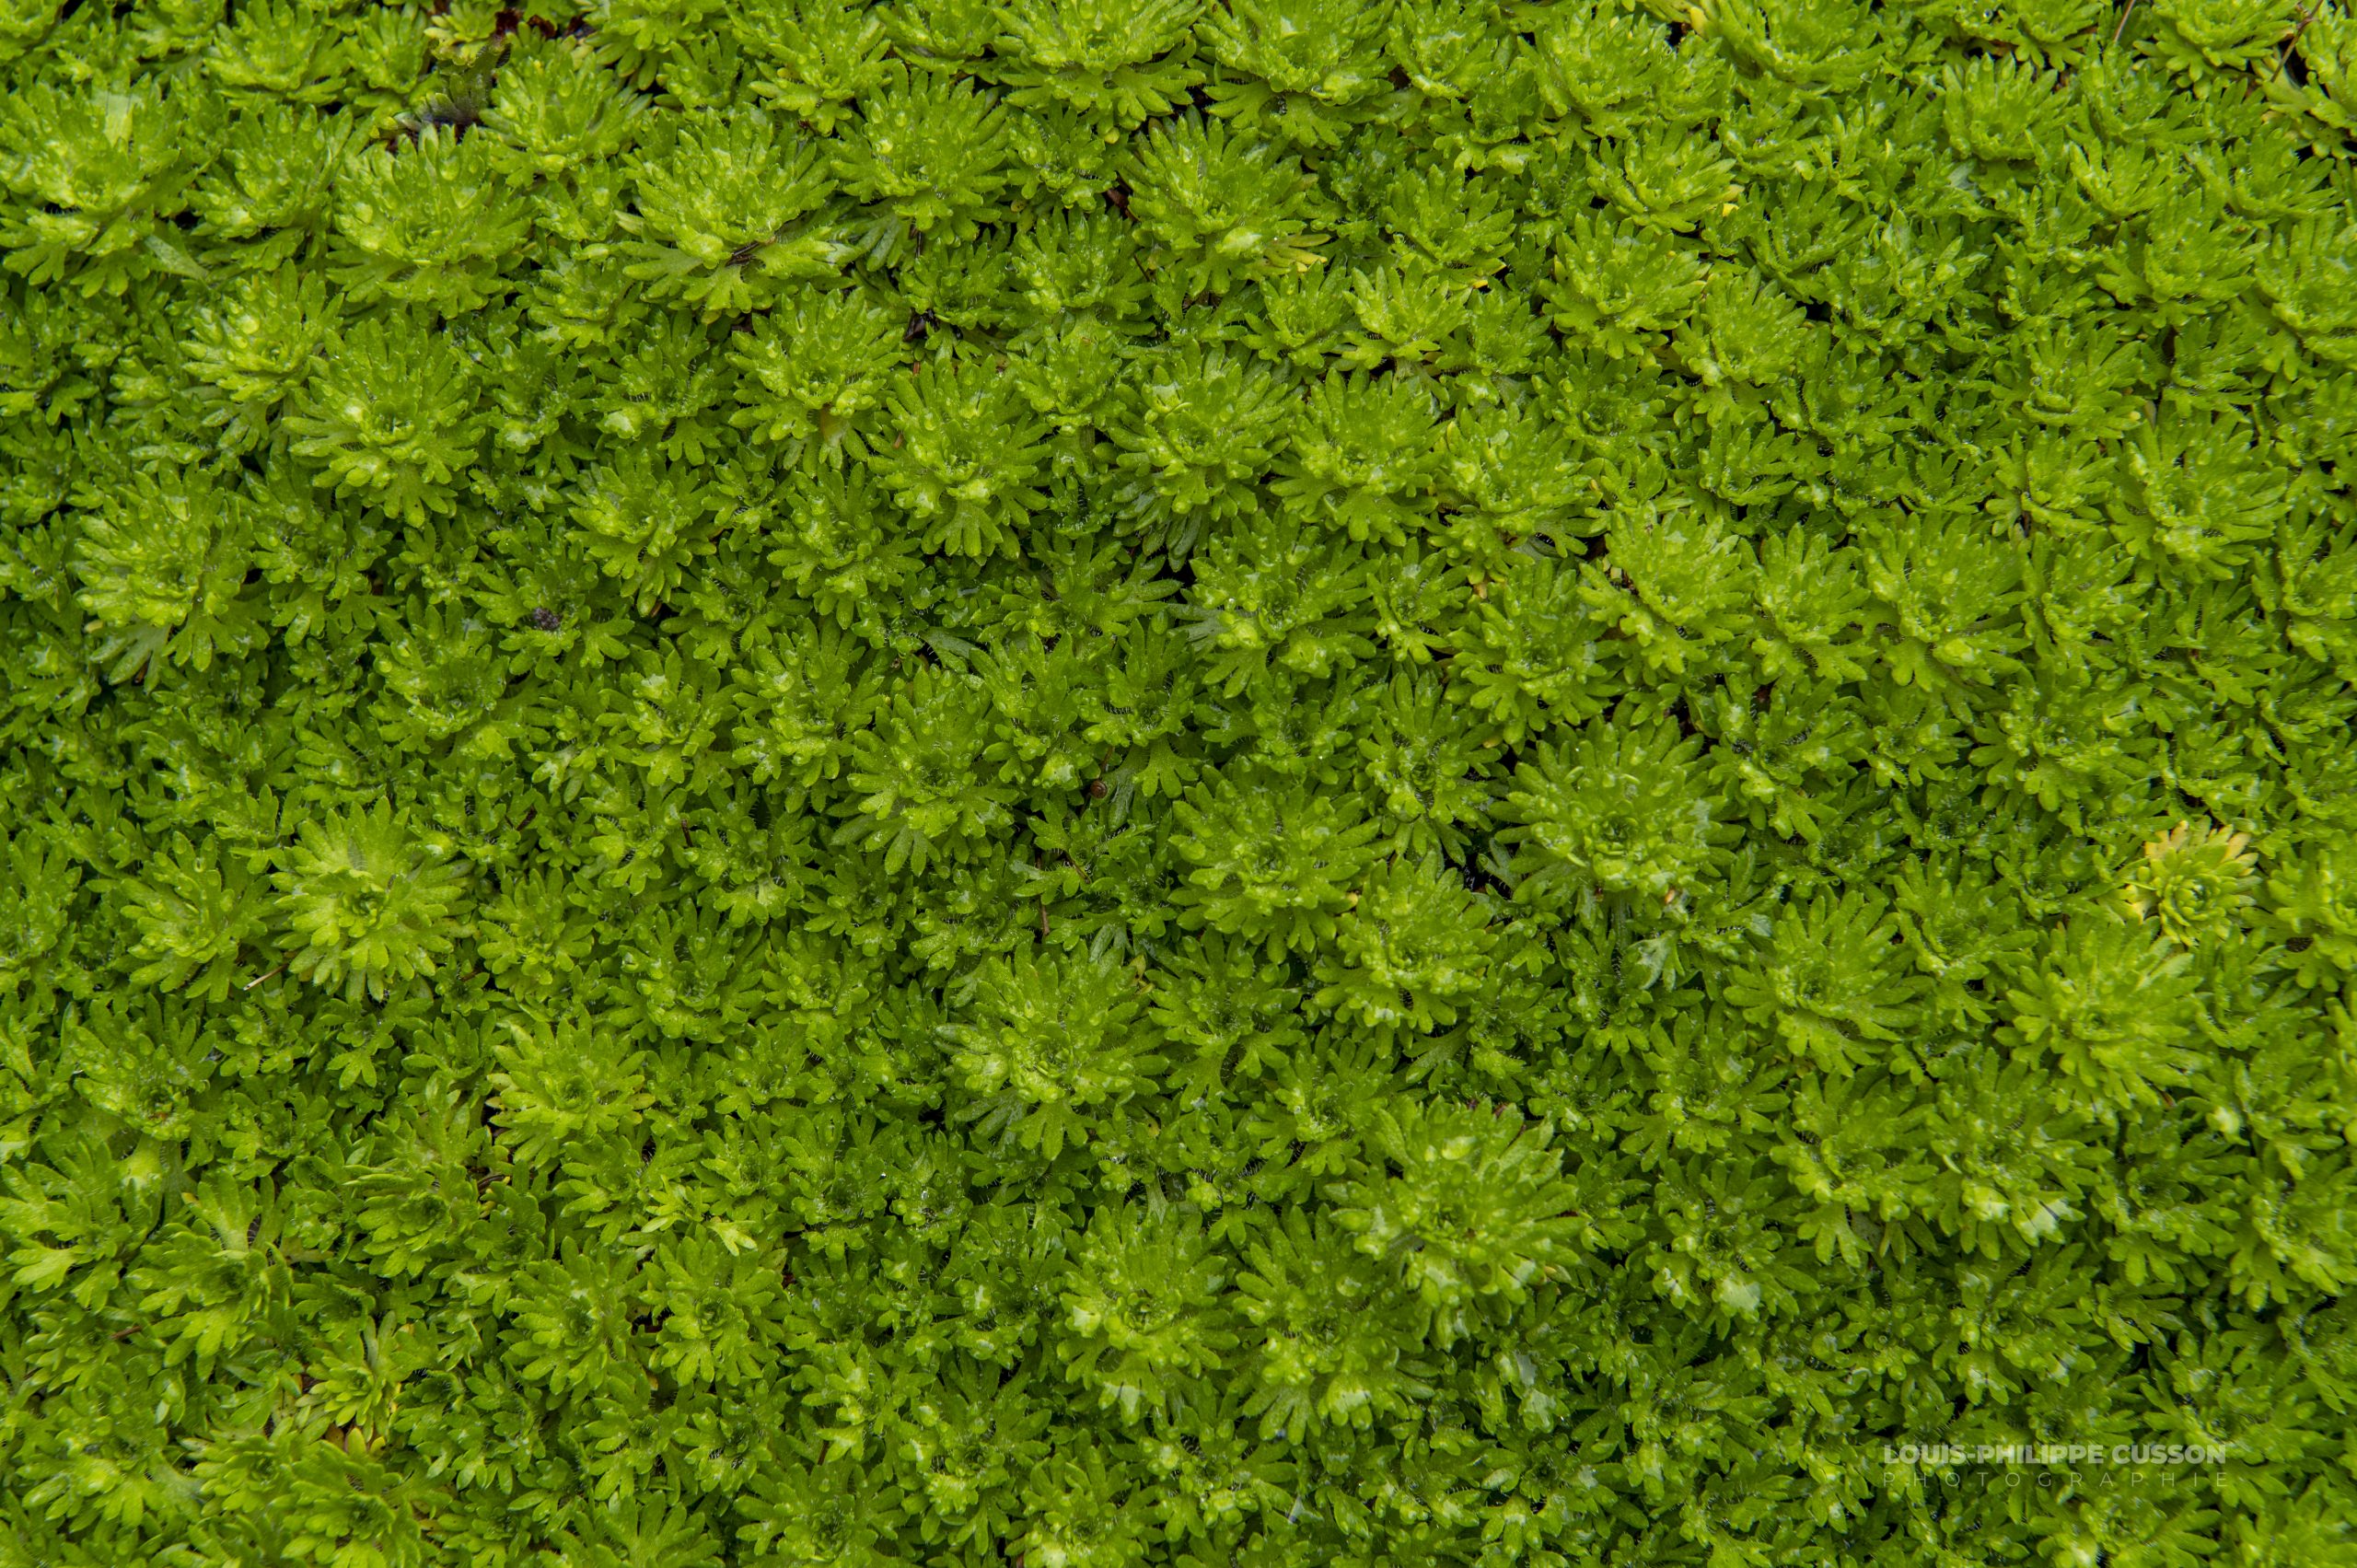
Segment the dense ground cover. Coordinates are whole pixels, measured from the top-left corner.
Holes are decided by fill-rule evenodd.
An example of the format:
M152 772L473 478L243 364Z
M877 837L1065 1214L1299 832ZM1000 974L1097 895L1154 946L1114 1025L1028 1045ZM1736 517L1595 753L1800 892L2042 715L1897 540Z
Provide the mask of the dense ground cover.
M1608 2L575 0L381 6L322 0L5 1L0 66L0 1564L693 1567L719 1563L2322 1564L2357 1561L2357 20L2287 0ZM2021 1442L2096 1447L2047 1464L1977 1451Z

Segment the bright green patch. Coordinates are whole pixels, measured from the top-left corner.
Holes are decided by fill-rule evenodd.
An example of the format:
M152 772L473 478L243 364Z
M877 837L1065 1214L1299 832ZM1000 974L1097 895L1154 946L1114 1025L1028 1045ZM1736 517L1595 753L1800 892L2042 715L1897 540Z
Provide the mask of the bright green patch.
M812 1566L2357 1565L2357 23L2342 0L0 0L0 1568L690 1568Z

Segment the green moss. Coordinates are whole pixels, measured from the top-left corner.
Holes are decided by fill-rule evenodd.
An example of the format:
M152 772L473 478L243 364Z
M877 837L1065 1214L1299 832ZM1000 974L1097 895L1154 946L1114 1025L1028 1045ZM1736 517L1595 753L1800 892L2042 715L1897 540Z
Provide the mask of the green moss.
M895 0L0 2L0 1565L694 1568L721 1564L2357 1564L2357 18L2286 0Z

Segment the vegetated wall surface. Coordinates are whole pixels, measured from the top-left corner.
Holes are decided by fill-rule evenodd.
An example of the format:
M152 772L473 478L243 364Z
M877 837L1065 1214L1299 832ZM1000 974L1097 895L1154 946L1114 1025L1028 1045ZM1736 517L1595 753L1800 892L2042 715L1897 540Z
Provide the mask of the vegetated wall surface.
M0 6L0 1564L691 1567L712 1564L2333 1564L2352 1560L2357 963L2356 21L2282 0L1559 5L1150 0L342 4Z

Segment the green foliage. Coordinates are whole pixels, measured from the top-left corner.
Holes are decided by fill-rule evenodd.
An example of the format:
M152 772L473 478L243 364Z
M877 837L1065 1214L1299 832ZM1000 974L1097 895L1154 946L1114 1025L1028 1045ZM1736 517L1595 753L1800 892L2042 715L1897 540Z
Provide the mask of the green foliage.
M294 455L319 461L314 482L359 496L410 524L423 523L429 513L449 514L457 505L456 482L476 452L482 416L477 410L465 359L447 338L406 313L354 322L319 354L298 411L284 421Z
M1495 1296L1520 1301L1550 1266L1571 1256L1565 1240L1576 1214L1576 1193L1560 1178L1560 1156L1547 1147L1549 1132L1543 1123L1530 1128L1501 1108L1422 1103L1378 1114L1370 1139L1390 1170L1338 1191L1337 1222L1355 1236L1361 1251L1394 1261L1409 1288L1434 1316L1439 1344L1456 1338L1455 1319L1476 1299Z
M1090 1121L1118 1110L1124 1101L1151 1089L1159 1060L1138 1047L1134 1020L1141 1008L1133 975L1107 960L1027 960L1016 968L1000 959L974 978L976 1021L946 1027L955 1073L975 1098L970 1113L982 1124L1052 1158L1067 1143L1085 1142Z
M2357 19L2295 0L448 0L0 2L0 1562L185 1568L1335 1565L2329 1564L2357 1562L2348 1418L2357 1389ZM2099 1460L1940 1463L1979 1445L2074 1444Z
M381 800L373 812L358 811L301 824L275 879L280 917L297 939L289 961L292 970L330 987L341 983L354 1000L363 991L381 1001L390 982L435 972L435 954L449 950L453 937L464 931L451 916L464 864L452 864L440 845L418 842Z
M1559 887L1573 893L1673 905L1712 859L1712 803L1696 763L1702 750L1694 739L1679 740L1671 726L1597 720L1557 749L1536 749L1535 760L1523 764L1505 807L1522 825L1508 830L1518 844L1516 868L1530 892Z

